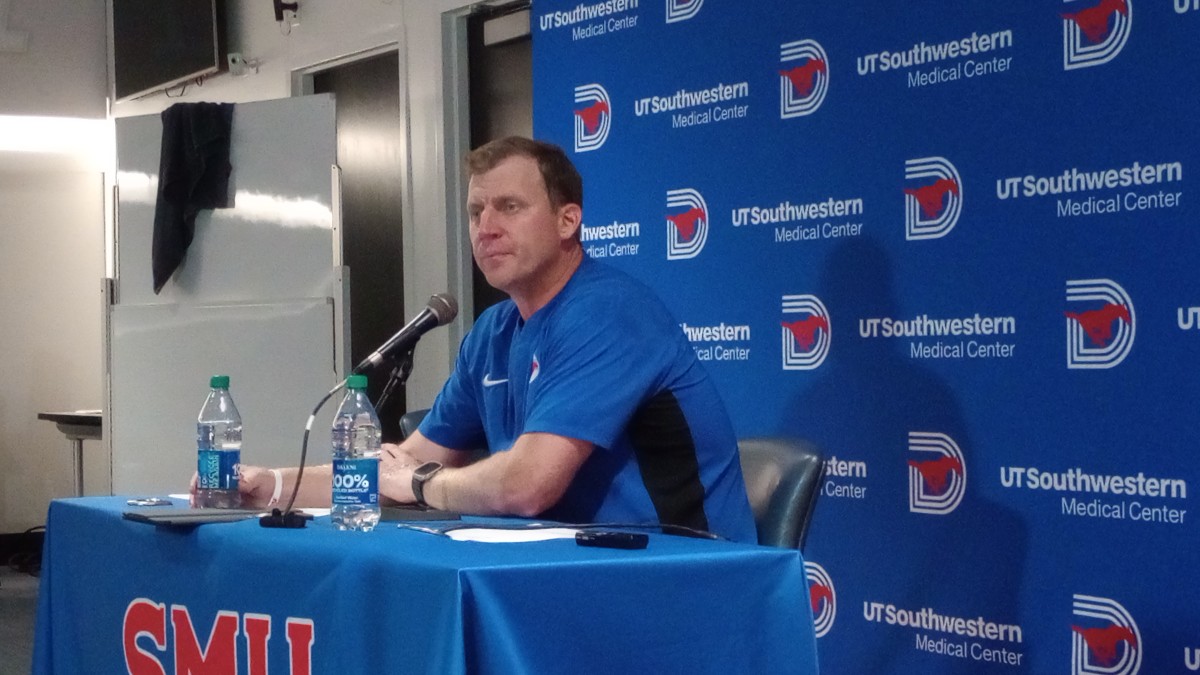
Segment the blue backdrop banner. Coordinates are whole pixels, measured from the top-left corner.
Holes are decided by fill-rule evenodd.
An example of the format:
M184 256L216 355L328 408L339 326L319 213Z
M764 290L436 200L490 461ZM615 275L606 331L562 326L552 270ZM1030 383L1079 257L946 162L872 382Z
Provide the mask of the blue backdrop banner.
M1200 477L1197 401L1200 383L1200 194L1190 190L1200 158L1200 5L1197 0L1043 0L1031 3L689 0L537 0L533 6L535 133L566 148L586 179L584 242L587 252L649 282L667 301L724 395L740 435L795 435L817 442L826 452L826 477L806 551L812 603L824 673L1174 673L1200 670L1200 541L1190 488Z

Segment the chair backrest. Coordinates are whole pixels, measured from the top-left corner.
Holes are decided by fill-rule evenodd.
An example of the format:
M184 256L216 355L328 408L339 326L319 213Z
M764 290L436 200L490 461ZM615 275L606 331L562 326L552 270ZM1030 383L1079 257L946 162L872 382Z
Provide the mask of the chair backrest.
M824 470L823 458L817 447L805 441L773 437L739 439L739 454L748 496L754 516L760 544L780 547L802 549L807 535Z
M423 419L429 411L429 409L420 409L407 412L400 419L400 428L403 438L408 438L419 426Z
M407 412L400 417L400 428L403 438L407 439L413 432L417 430L420 424L429 411L429 409L420 409ZM466 463L472 463L487 457L489 454L488 449L485 447L471 451Z

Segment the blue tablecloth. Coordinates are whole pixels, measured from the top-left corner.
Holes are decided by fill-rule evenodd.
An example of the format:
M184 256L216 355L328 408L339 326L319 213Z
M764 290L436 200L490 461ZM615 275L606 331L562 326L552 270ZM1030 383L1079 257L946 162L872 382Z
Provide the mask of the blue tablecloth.
M647 549L631 551L580 547L570 540L501 544L461 542L384 523L371 533L339 532L321 517L303 530L266 530L253 521L204 525L182 532L124 520L125 498L95 497L54 501L49 510L35 644L34 673L175 672L176 653L183 649L181 660L236 661L237 673L633 673L816 673L815 641L802 560L796 551L652 534Z

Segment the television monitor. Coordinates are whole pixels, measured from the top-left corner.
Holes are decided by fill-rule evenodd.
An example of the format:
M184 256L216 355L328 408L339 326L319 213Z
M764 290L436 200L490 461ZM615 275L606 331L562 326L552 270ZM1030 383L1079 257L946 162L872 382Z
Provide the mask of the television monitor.
M219 71L224 67L223 22L222 3L217 0L111 0L111 12L113 56L113 91L115 100L123 101L173 87Z

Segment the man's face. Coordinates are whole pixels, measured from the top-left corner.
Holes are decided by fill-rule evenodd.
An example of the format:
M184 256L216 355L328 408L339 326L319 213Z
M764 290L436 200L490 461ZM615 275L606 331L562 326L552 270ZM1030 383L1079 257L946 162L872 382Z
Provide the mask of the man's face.
M534 159L522 156L514 156L503 160L488 172L470 177L467 204L470 226L470 237L475 260L491 285L512 295L535 293L566 249L564 245L574 235L574 227L564 213L578 206L568 205L556 209L551 205L542 176Z

